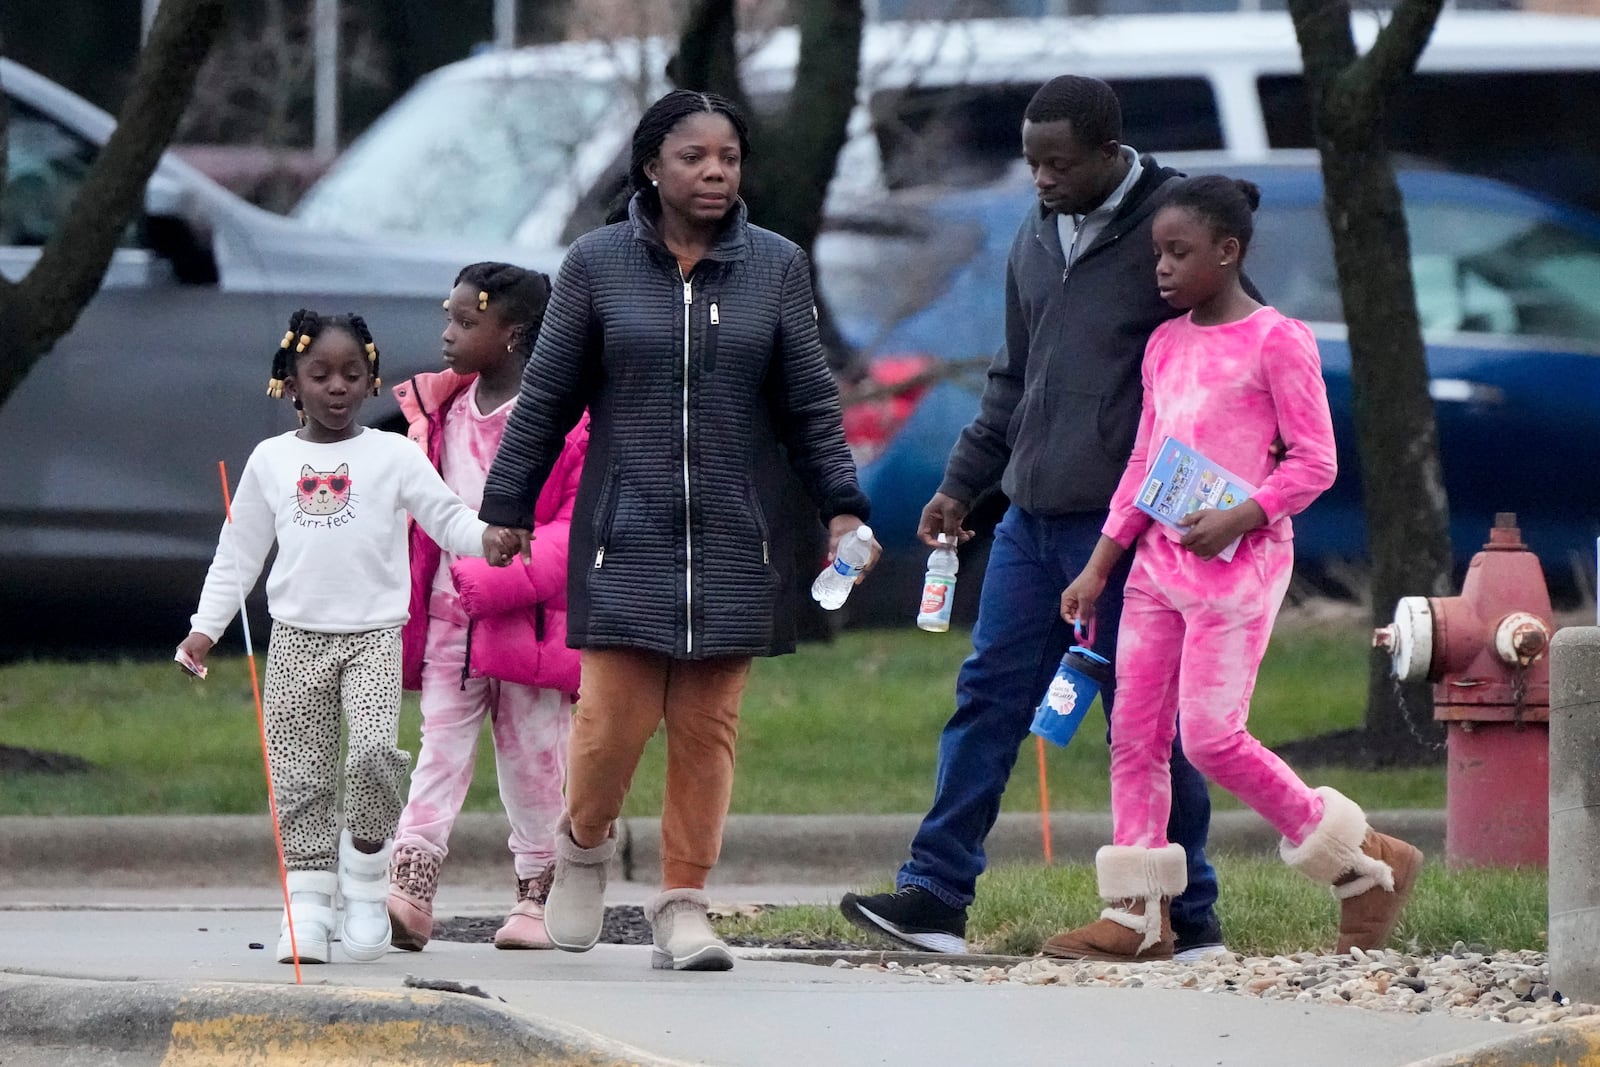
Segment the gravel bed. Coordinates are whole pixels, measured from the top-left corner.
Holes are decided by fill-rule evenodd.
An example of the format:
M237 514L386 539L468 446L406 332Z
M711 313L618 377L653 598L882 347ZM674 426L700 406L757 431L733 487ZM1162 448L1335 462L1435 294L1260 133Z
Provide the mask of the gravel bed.
M642 907L635 905L608 905L605 910L600 942L607 944L632 945L649 945L653 941L651 929L645 919ZM436 918L433 940L469 943L492 943L495 932L504 920L502 916ZM727 943L736 947L757 947L812 950L851 951L875 947L863 942L848 942L795 936L778 939L758 939L746 937L728 937Z
M1550 987L1547 955L1531 951L1486 953L1458 941L1448 955L1417 956L1391 951L1332 956L1303 953L1290 956L1248 958L1225 953L1200 963L1146 963L1133 965L1049 960L1040 956L1009 966L974 967L931 962L924 964L855 964L864 969L888 971L944 982L1166 988L1352 1006L1378 1011L1418 1013L1439 1012L1454 1016L1533 1026L1575 1017L1600 1014L1600 1005L1574 1002Z

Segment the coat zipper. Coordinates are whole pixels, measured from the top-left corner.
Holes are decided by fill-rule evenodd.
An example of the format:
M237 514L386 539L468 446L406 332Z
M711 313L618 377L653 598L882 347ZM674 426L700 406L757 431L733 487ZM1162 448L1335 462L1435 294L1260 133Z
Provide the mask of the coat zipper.
M682 459L685 523L685 598L686 654L693 654L692 577L693 564L692 517L689 448L690 325L693 296L692 280L684 276L680 267L680 277L683 287L684 321L683 329L682 442Z

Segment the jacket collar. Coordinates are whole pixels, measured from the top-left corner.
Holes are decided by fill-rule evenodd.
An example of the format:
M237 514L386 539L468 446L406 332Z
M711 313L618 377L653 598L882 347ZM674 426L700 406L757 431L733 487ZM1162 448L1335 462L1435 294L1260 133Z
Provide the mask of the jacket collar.
M1112 236L1119 236L1156 209L1162 198L1155 195L1160 186L1174 178L1183 177L1182 173L1172 168L1161 166L1150 154L1140 154L1142 172L1139 179L1123 198L1119 208L1090 247L1096 247ZM1036 203L1035 234L1047 244L1055 241L1055 218L1057 213L1042 203Z
M748 209L743 197L736 199L733 207L720 224L713 244L704 259L724 262L742 259L748 254ZM671 256L659 232L660 213L658 207L648 202L642 193L635 193L628 204L628 218L635 238Z

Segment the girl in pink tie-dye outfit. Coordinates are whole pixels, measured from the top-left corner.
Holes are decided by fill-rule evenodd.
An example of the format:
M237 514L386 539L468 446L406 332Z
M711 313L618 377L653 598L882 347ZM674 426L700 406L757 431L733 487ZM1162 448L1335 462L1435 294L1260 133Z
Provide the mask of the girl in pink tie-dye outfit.
M1253 300L1240 285L1240 265L1249 243L1259 191L1252 183L1207 176L1179 181L1153 222L1157 283L1164 300L1190 312L1159 327L1149 339L1143 366L1143 412L1135 444L1095 553L1060 598L1063 619L1088 621L1111 567L1137 540L1138 548L1125 589L1117 656L1116 715L1112 722L1111 773L1114 844L1099 850L1096 860L1100 894L1109 904L1098 921L1049 939L1044 951L1058 957L1124 960L1167 959L1173 955L1168 901L1186 886L1183 849L1165 839L1170 800L1168 757L1177 730L1190 762L1264 816L1281 834L1284 861L1328 886L1342 902L1338 950L1379 948L1387 941L1423 861L1417 848L1369 829L1361 807L1331 788L1312 789L1247 731L1248 700L1293 568L1291 515L1304 509L1335 480L1335 446L1315 340L1307 326ZM1258 488L1251 498L1227 510L1207 509L1189 515L1182 531L1155 522L1133 503L1160 442L1169 435ZM1229 562L1221 556L1234 539L1242 539Z
M421 689L422 743L395 841L388 901L394 946L419 951L431 937L433 899L449 835L470 785L483 723L489 720L517 885L516 901L494 940L499 949L551 948L542 920L554 852L554 825L561 814L572 701L579 679L579 653L566 647L566 584L569 525L589 436L586 417L574 428L533 510L530 559L494 569L482 560L447 555L417 529L411 539L412 597L410 619L402 633L405 688ZM413 439L424 448L450 488L474 509L480 506L487 473L516 400L523 371L543 319L551 282L544 274L492 261L462 269L445 303L447 323L441 340L446 370L414 376L394 390Z

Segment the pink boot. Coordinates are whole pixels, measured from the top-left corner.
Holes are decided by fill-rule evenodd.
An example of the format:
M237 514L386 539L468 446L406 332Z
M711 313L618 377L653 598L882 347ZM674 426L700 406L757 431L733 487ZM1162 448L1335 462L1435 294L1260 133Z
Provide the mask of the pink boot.
M544 907L554 876L554 864L549 864L534 877L518 881L517 901L504 924L496 932L494 942L497 949L549 949L555 947L545 931Z
M395 947L410 951L420 951L431 938L433 926L433 902L437 888L440 859L420 846L406 845L395 847L392 863L387 907L392 929L391 942Z

